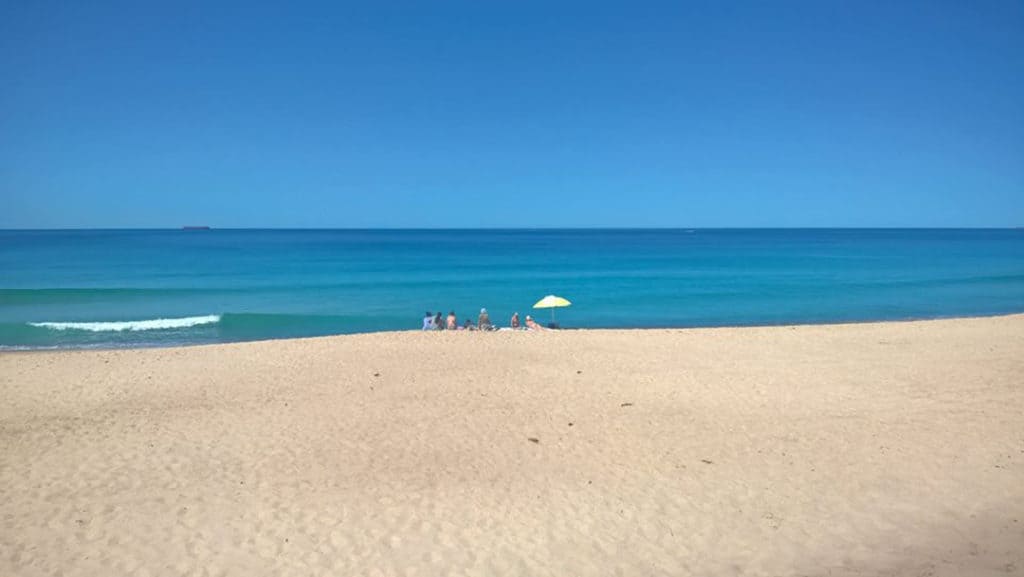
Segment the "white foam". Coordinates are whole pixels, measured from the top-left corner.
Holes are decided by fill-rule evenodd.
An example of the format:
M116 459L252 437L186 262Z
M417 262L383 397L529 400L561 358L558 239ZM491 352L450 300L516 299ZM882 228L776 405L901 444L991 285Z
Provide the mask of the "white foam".
M59 330L81 330L95 332L122 331L141 331L180 328L216 323L221 320L221 315L206 315L193 317L162 319L154 319L135 321L98 322L43 322L27 323L32 326Z

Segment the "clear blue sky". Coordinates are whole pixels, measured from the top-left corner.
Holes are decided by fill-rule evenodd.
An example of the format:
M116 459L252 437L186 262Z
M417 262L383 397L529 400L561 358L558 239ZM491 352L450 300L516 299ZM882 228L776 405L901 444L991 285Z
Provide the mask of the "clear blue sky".
M219 227L766 226L1024 226L1024 3L1019 1L939 2L840 1L653 3L464 2L279 4L202 2L58 2L0 0L0 228L63 227L170 227L201 223Z

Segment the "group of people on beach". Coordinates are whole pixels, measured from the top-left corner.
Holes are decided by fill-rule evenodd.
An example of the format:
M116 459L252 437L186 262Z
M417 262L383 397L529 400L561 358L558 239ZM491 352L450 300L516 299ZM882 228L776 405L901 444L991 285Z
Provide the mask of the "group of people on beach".
M471 318L467 318L464 323L460 324L454 311L450 311L446 318L440 311L435 314L427 310L423 319L422 330L426 331L433 330L471 330L490 331L499 330L499 327L492 323L486 308L482 308L475 325ZM509 328L520 330L546 330L543 326L539 324L528 314L525 318L525 322L521 323L519 313L515 312L510 319Z

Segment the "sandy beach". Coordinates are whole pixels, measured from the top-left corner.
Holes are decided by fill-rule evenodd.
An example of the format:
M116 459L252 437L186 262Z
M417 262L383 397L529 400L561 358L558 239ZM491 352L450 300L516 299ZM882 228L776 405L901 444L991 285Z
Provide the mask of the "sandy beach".
M169 349L2 353L0 364L0 574L21 577L123 575L481 575L1024 575L1024 315L989 318L846 325L719 329L469 333L391 333Z

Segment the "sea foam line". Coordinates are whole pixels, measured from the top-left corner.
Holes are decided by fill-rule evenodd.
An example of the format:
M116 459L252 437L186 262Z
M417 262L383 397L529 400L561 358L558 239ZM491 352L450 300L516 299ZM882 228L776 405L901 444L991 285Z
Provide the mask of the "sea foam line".
M95 332L122 331L138 331L183 328L200 325L218 323L221 319L220 315L201 316L180 318L165 318L134 321L96 322L39 322L27 323L32 326L57 330L81 330Z

